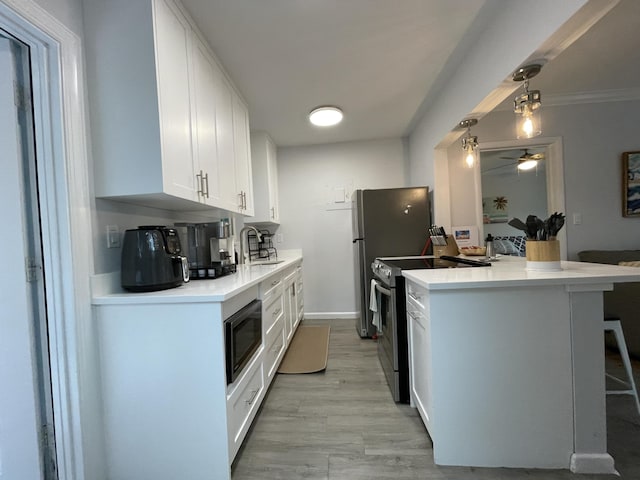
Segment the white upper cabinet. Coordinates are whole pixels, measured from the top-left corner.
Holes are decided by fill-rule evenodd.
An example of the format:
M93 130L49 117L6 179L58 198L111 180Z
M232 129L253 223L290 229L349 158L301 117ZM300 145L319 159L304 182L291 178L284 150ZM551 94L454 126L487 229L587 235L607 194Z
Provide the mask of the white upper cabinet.
M95 169L95 196L163 208L185 210L217 208L250 215L253 209L241 208L240 192L246 192L243 198L252 198L251 185L237 179L238 171L245 175L247 156L237 145L248 144L248 133L236 127L234 104L242 100L181 6L173 0L85 0L87 74L89 86L92 139Z
M236 182L236 187L240 200L240 208L239 212L249 216L254 216L254 209L253 186L250 141L250 135L248 109L245 103L238 96L234 96L233 101L233 120L234 142Z
M278 191L277 158L276 147L271 138L265 132L251 132L251 155L253 174L253 182L255 217L244 223L261 223L280 224L280 219L279 214Z

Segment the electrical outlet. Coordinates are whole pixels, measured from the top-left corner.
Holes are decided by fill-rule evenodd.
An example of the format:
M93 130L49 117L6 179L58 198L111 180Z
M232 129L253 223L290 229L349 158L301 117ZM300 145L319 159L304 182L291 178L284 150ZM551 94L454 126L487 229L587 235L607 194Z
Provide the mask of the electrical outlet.
M582 223L582 214L580 213L574 213L573 216L573 224L576 225L581 225Z
M120 233L118 225L106 225L107 243L107 248L120 248L121 244L120 237Z

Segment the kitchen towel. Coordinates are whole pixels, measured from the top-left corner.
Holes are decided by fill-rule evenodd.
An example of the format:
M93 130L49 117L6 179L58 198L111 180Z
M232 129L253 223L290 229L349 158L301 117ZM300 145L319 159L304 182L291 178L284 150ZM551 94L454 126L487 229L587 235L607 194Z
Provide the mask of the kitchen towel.
M379 293L376 287L377 283L375 279L371 279L370 291L370 301L369 308L373 313L373 318L372 322L375 327L379 332L381 330L380 319L380 314L378 310L378 303L379 305L378 297Z

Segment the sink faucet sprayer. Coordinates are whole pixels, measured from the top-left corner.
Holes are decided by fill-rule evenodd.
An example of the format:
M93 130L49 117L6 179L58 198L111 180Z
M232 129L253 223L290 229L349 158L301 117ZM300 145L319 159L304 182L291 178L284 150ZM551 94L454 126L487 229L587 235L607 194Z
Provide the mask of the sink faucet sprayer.
M262 243L262 235L256 227L250 226L246 226L242 228L239 234L240 240L240 253L239 264L245 264L250 260L248 235L246 235L246 251L245 248L245 237L244 233L252 229L256 234L258 243Z

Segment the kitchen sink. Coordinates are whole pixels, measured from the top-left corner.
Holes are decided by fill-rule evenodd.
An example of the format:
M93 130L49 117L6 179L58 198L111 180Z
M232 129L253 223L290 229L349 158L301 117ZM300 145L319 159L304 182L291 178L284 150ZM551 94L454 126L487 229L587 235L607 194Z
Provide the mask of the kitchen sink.
M251 266L268 265L272 265L282 263L286 260L280 260L274 259L276 260L262 260L252 261L248 264Z

